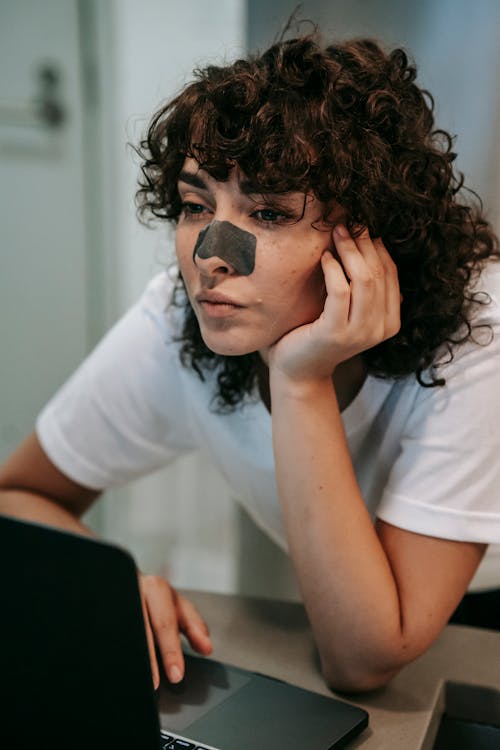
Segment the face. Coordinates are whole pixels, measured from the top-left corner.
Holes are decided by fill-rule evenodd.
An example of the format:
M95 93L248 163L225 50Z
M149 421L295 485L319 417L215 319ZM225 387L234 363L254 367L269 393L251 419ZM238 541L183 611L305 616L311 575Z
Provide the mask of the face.
M205 343L214 352L224 355L238 355L258 351L264 355L268 348L292 329L316 319L323 310L325 291L320 259L325 248L331 247L330 232L321 223L322 205L314 196L295 193L263 195L249 192L244 176L237 167L232 170L229 181L219 182L202 170L194 159L187 159L180 174L178 187L183 207L176 231L176 251L181 273Z

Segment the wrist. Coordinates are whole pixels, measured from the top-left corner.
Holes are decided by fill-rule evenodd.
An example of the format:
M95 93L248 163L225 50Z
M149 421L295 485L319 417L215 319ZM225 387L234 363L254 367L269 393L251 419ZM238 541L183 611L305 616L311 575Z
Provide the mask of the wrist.
M324 376L305 376L291 375L276 368L271 367L269 370L269 381L272 398L280 395L299 400L305 400L325 396L330 397L335 394L332 375Z

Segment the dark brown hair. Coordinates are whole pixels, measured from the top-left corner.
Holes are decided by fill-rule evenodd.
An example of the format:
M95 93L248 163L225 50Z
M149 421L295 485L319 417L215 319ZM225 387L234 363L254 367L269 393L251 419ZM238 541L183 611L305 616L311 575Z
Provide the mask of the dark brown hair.
M480 202L472 192L465 202L462 176L453 170L452 136L434 126L432 97L415 83L416 69L401 48L386 53L376 41L361 39L322 47L316 34L311 34L277 43L264 53L226 66L211 66L195 72L195 80L154 116L140 150L144 160L137 198L140 218L153 217L176 222L182 209L176 183L185 158L193 156L214 179L226 180L235 163L262 192L311 191L325 204L325 219L336 204L344 208L349 229L365 225L373 237L380 236L397 264L403 300L401 329L397 335L363 353L369 372L383 377L400 377L414 372L423 386L443 384L432 366L439 347L446 345L452 358L452 345L471 337L470 305L482 301L468 290L485 260L499 255L497 240L483 215ZM185 321L182 337L181 358L184 365L194 368L202 378L205 369L218 368L218 406L231 408L255 386L258 354L227 358L211 352L203 343L193 311L185 298Z

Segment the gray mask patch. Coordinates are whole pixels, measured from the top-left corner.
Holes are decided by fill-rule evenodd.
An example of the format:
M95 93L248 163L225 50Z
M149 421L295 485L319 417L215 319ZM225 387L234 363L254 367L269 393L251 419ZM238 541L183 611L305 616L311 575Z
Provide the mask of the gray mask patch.
M193 253L193 262L196 262L196 255L201 259L207 259L215 256L228 263L239 275L250 275L253 271L255 266L256 238L253 234L239 228L227 221L219 221L215 220L200 232Z

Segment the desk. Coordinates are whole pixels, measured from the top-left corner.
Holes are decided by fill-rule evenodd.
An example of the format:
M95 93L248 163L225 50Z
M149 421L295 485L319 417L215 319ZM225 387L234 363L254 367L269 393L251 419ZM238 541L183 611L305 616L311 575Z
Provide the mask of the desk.
M370 727L348 747L366 750L431 750L444 703L444 684L448 681L488 687L500 692L500 633L449 625L428 652L406 668L384 689L354 696L339 696L366 709L370 715ZM299 604L185 590L185 594L195 603L210 626L215 658L252 670L259 671L326 695L330 694L320 674L312 635L303 607ZM500 694L494 693L493 700L500 700Z

